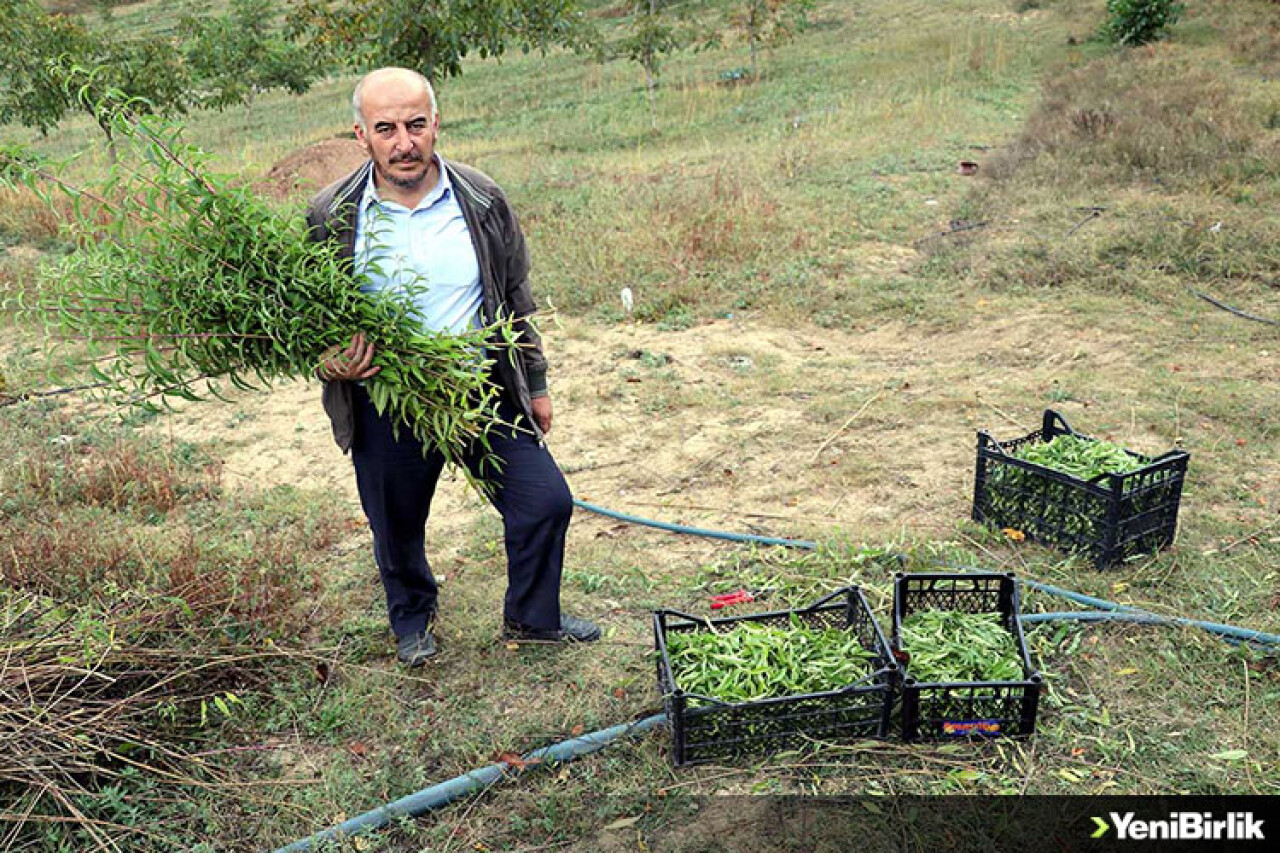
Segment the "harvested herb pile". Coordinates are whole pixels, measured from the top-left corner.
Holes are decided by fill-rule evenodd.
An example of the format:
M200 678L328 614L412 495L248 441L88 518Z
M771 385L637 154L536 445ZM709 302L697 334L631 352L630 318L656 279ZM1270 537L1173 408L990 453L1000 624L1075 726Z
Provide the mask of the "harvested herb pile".
M1086 480L1108 473L1125 474L1142 467L1146 463L1116 445L1106 441L1089 439L1069 434L1061 434L1046 442L1033 442L1018 448L1013 455L1017 458L1034 463Z
M1004 628L997 613L981 613L975 614L945 610L926 610L913 613L903 621L899 629L902 650L908 653L907 673L919 682L1019 681L1024 677L1020 654L1012 634Z
M687 693L696 694L727 702L742 702L786 696L826 692L846 687L866 678L874 671L874 655L863 647L855 635L836 628L816 629L807 627L793 617L787 627L748 622L717 631L672 633L665 639L676 685Z

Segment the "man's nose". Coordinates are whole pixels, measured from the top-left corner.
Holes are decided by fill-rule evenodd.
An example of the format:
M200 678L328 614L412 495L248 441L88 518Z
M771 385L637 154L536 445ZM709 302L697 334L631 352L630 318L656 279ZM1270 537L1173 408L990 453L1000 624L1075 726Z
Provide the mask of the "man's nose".
M397 127L394 139L394 146L397 151L406 151L411 149L413 144L413 138L406 126L401 125Z

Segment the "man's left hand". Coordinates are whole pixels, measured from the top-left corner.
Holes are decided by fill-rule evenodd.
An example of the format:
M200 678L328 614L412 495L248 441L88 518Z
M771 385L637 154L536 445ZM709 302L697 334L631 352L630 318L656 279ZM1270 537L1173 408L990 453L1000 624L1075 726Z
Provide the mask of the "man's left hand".
M552 405L549 396L542 396L531 399L532 414L535 422L544 435L550 432L552 424Z

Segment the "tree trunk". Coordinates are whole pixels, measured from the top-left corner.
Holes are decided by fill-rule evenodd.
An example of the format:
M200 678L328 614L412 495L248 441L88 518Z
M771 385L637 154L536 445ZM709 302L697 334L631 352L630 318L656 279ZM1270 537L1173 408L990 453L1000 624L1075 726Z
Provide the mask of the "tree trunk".
M656 79L651 67L652 65L652 58L644 63L647 99L651 120L651 127L655 132L658 128L656 106Z

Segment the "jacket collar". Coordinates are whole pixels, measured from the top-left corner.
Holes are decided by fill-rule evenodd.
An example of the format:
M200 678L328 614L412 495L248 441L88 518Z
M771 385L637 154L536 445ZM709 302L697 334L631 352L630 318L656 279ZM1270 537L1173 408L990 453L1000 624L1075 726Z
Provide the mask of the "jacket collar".
M335 194L329 210L330 217L339 217L347 206L358 208L363 193L371 178L373 170L373 160L368 160L344 181L340 191ZM493 205L493 196L480 187L444 157L437 153L437 157L442 169L446 170L451 183L466 200L478 208L486 210Z
M329 233L340 241L343 248L343 256L349 259L354 257L357 219L361 200L373 172L373 160L368 160L341 182L328 207ZM446 171L457 196L459 204L472 229L477 228L479 217L488 213L495 201L491 191L480 186L465 167L456 166L437 153L442 169Z

